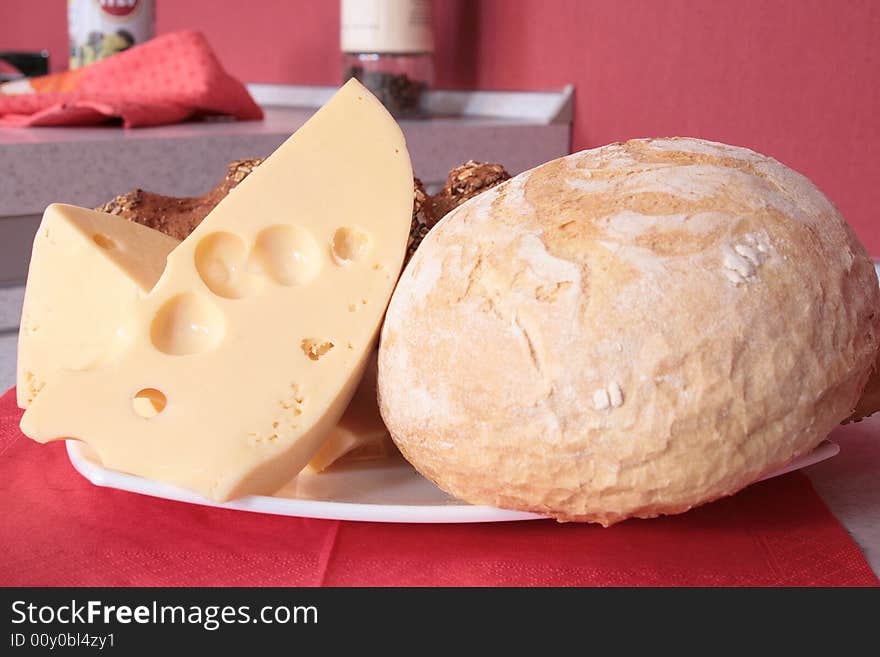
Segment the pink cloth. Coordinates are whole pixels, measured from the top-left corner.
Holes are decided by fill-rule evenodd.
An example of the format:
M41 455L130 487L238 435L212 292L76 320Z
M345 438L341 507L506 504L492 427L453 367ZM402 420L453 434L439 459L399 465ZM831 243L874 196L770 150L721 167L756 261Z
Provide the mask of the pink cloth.
M204 37L198 32L184 31L164 35L81 69L29 79L29 93L8 93L0 93L0 126L55 126L94 125L115 117L127 128L168 124L203 115L228 115L241 120L261 119L263 114L242 83L225 72ZM23 82L17 81L9 84L20 87Z

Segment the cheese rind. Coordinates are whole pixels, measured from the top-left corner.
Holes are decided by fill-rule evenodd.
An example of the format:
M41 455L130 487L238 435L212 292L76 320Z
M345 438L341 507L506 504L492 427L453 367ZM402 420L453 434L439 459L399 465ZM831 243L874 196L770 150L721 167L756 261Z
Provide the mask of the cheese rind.
M45 211L34 241L19 335L17 371L17 400L19 407L24 408L30 404L45 383L54 380L60 370L93 367L108 351L108 345L118 344L124 336L124 326L137 301L149 293L164 269L167 255L180 242L157 231L109 214L61 204L51 204Z
M247 494L272 493L303 468L342 414L359 381L403 260L412 209L412 173L403 135L382 104L354 80L344 85L336 95L207 216L198 228L169 255L167 268L154 289L133 311L132 340L116 358L98 369L62 373L56 382L48 384L23 416L22 431L40 442L73 436L90 444L107 467L186 487L219 502ZM146 388L160 392L166 401L162 411L149 418L137 413L132 401ZM320 354L303 346L318 345Z

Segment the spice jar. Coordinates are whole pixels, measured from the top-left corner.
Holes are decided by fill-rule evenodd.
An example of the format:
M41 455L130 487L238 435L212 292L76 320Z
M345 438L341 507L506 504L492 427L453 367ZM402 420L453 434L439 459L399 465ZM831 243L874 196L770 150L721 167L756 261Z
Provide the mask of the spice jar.
M343 80L354 77L366 86L395 117L411 117L420 114L422 94L433 83L433 54L432 9L430 0L341 0L341 45L343 53Z
M70 44L70 55L69 68L73 69L88 65L151 39L155 34L155 11L154 0L68 0L68 25Z

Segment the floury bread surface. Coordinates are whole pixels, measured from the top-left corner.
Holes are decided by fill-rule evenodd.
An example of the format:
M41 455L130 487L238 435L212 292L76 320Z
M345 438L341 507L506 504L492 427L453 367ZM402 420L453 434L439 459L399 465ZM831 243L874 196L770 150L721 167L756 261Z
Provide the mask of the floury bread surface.
M397 285L383 327L379 363L379 391L382 416L404 456L443 489L468 502L534 511L565 520L613 523L629 517L676 513L736 491L775 468L814 448L856 405L877 351L880 293L872 262L836 209L809 180L775 161L745 149L693 139L633 140L567 156L520 175L454 210L427 236Z

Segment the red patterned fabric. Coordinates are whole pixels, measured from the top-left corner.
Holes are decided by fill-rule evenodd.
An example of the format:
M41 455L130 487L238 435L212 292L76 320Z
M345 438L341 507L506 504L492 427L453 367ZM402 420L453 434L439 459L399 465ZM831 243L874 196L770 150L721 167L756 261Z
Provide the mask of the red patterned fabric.
M271 516L185 504L93 486L72 469L62 442L41 446L22 436L17 427L21 417L12 389L0 401L0 585L105 586L367 585L376 586L440 585L515 586L552 585L566 586L701 585L875 586L880 584L853 541L824 505L804 475L795 473L757 484L732 497L674 517L625 522L611 528L546 521L450 525L416 525L343 522Z
M204 37L199 32L185 31L164 35L81 69L29 79L33 93L7 95L0 93L0 126L62 126L99 124L113 117L121 118L125 127L152 126L179 122L198 115L230 115L242 120L261 119L264 113L250 96L243 84L225 72Z

